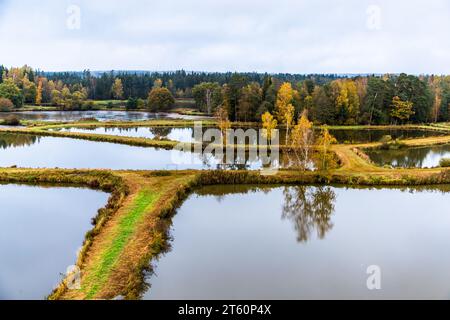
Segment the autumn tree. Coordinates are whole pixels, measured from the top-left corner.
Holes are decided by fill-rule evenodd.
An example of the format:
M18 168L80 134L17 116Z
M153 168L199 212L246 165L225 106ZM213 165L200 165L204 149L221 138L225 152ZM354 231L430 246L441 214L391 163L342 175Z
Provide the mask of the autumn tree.
M112 95L114 99L121 100L123 97L123 88L122 81L120 78L116 78L113 84L111 89Z
M332 82L331 84L333 92L337 114L337 119L340 124L353 124L357 123L360 109L360 103L358 94L356 86L353 80L349 79L340 79Z
M292 124L294 116L294 107L292 103L293 97L294 92L290 83L286 82L281 85L281 86L278 92L276 103L276 115L279 122L284 124L286 128L286 139L285 143L288 144L289 130Z
M18 108L22 106L24 100L23 95L19 87L14 83L13 79L8 78L3 81L4 82L0 84L0 97L8 99L13 103L16 108Z
M42 98L43 84L41 79L39 79L37 88L36 93L35 103L38 105L41 105L42 101Z
M307 110L304 110L298 122L294 127L291 134L290 139L290 146L292 150L297 156L297 160L303 170L307 169L309 165L311 160L311 156L312 148L314 140L314 135L312 127L313 123L308 120Z
M156 79L154 80L152 89L157 89L162 88L163 82L159 77L158 79Z
M166 111L170 110L174 105L175 104L175 100L173 96L170 91L166 88L153 88L149 93L148 99L147 106L152 112Z
M0 98L0 112L8 112L13 110L14 106L10 99L4 98Z
M415 113L413 110L413 103L409 101L403 101L397 96L395 96L392 101L391 110L391 114L390 112L391 117L395 119L396 120L400 120L400 122L408 121L411 116Z
M36 86L34 82L32 82L29 80L27 75L25 75L22 80L22 91L24 98L25 103L31 103L31 104L35 103L36 93Z
M330 134L328 129L326 126L322 128L321 132L316 141L316 143L319 149L319 153L321 168L323 170L327 170L329 166L333 159L333 154L329 152L332 144L337 143L337 141L335 137L334 136Z
M270 144L272 137L273 130L276 129L277 125L277 120L269 113L271 112L265 112L261 117L263 130L262 133L264 137L268 139L268 143Z
M225 144L227 143L226 138L226 131L231 128L231 123L229 119L228 112L228 111L224 106L220 106L222 107L217 108L215 113L214 116L216 118L218 125L219 129L221 130L224 143Z

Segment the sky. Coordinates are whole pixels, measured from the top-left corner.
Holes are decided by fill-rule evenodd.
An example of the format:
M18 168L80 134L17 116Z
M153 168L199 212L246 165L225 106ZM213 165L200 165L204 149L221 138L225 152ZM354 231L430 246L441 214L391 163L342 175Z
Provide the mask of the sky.
M450 74L450 42L447 37L450 29L450 1L446 0L271 0L167 0L161 1L129 0L125 1L109 0L0 0L0 63L8 67L27 64L37 69L49 71L84 70L138 70L161 71L182 69L196 71L242 71L302 73L421 73Z

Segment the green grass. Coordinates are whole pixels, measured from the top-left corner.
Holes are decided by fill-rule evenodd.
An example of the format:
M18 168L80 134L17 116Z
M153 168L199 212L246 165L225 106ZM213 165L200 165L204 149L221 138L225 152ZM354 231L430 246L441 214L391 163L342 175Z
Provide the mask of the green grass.
M95 279L93 284L87 294L87 299L92 299L108 278L110 273L117 261L126 244L134 232L141 219L148 208L155 203L159 195L153 192L146 190L142 190L137 196L131 209L128 214L121 219L117 227L116 233L111 242L111 246L106 249L100 260L100 264L96 266L96 270L93 274ZM88 284L90 282L88 278Z

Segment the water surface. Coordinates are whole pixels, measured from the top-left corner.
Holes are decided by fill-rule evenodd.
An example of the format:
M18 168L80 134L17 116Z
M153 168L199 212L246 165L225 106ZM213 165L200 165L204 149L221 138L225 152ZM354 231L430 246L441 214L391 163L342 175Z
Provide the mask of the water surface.
M77 252L83 242L85 233L92 228L91 220L96 214L98 209L104 206L107 202L108 194L102 192L85 189L73 188L49 188L13 185L0 185L0 201L1 205L0 216L0 299L44 299L60 281L68 266L72 265L76 262Z
M204 188L192 196L183 204L174 218L171 233L173 239L172 250L154 263L156 267L155 274L147 279L152 286L143 298L150 299L415 299L450 299L450 254L447 254L450 241L450 209L449 194L435 190L409 192L396 189L355 189L339 187L282 187L262 189L246 189L241 186L215 186ZM375 265L381 269L381 290L368 290L366 282L368 278L367 268Z
M406 148L395 150L369 150L365 151L373 162L380 166L384 166L386 165L395 167L412 168L410 167L425 168L438 167L441 159L446 158L450 158L450 144L442 145L422 147Z
M11 112L0 112L0 119L4 119L10 115L15 115L21 120L57 121L64 122L70 122L90 118L94 118L100 121L139 121L157 119L181 119L192 120L205 118L206 117L184 115L173 113L154 113L142 111L97 111L33 111Z
M55 131L70 132L85 133L100 134L120 136L146 138L150 139L169 140L190 143L195 141L194 136L194 132L192 128L185 128L163 127L134 127L130 128L118 127L106 127L84 128L74 127L58 129L54 129Z
M8 167L13 166L33 168L86 168L93 169L97 168L118 169L176 170L181 169L243 169L256 170L264 166L258 154L252 157L248 154L241 155L235 152L234 157L224 158L211 153L202 154L176 150L169 150L146 147L141 147L102 142L97 142L78 139L29 135L25 134L0 133L0 167ZM282 158L284 165L288 166L288 159Z

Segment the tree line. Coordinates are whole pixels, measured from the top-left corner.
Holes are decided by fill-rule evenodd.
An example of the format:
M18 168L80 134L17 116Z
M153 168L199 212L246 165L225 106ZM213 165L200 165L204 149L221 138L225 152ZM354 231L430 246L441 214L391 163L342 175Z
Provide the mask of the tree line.
M298 119L304 110L308 110L308 116L314 123L347 125L360 124L424 123L450 120L450 76L425 75L421 76L403 74L389 75L372 75L358 76L282 74L244 73L217 73L177 71L171 72L134 72L126 71L92 72L88 70L81 72L47 72L35 70L28 66L16 68L6 68L0 65L0 110L6 111L12 108L20 108L23 104L52 105L68 110L92 108L95 100L123 100L128 109L146 108L152 111L165 111L173 107L175 99L192 98L200 110L211 115L218 112L232 121L262 121L262 116L267 113L273 115L279 124L289 125L290 121Z

